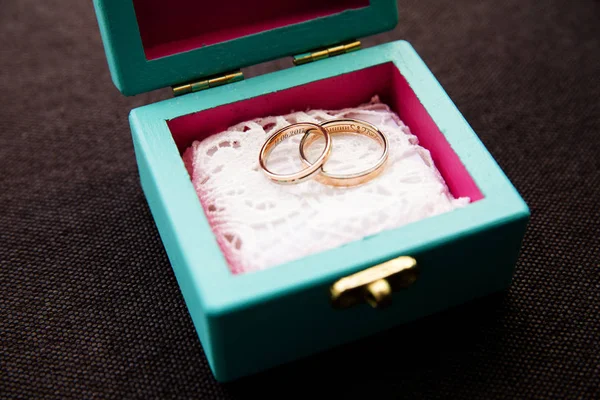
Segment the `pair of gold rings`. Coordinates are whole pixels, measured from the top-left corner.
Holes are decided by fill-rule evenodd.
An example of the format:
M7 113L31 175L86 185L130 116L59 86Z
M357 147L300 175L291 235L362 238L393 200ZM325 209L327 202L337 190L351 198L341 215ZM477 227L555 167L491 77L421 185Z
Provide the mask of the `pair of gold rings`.
M295 184L303 182L314 177L319 182L330 186L343 187L357 186L373 179L381 173L388 158L388 140L384 133L368 122L354 119L335 119L318 124L310 123L295 123L280 129L269 137L261 149L259 156L259 164L266 176L274 182L282 184ZM323 167L331 155L332 147L331 135L354 134L366 136L378 142L384 148L381 156L374 165L362 171L349 174L338 174L327 172ZM299 171L289 174L278 174L269 170L266 165L267 159L274 148L283 141L298 134L303 134L299 148L300 157L305 168ZM312 162L307 159L306 151L320 136L324 136L325 144L323 150L317 159Z

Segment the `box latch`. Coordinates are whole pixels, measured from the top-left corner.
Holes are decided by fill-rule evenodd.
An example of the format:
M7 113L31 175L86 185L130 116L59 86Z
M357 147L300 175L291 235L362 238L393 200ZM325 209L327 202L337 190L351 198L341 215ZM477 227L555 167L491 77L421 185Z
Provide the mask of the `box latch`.
M333 284L330 289L330 296L332 304L335 308L342 309L348 308L354 305L365 302L374 308L385 308L391 304L392 292L398 290L405 289L412 285L417 279L419 274L416 260L408 256L402 256L340 279Z
M361 42L357 40L352 41L346 42L331 47L323 48L310 52L298 55L294 57L293 62L296 65L300 65L331 57L338 55L347 53L361 49Z
M223 74L216 75L199 80L172 87L174 97L211 88L243 80L245 75L239 70L233 71Z

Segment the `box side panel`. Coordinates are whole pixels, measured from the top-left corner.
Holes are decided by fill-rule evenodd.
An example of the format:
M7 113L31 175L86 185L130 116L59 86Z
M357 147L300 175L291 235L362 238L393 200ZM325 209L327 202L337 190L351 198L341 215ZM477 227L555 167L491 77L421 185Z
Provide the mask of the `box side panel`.
M394 293L391 308L378 310L364 304L343 310L335 310L329 304L329 284L307 289L301 292L283 295L274 301L267 302L218 318L211 326L214 337L214 356L221 361L214 374L219 381L228 381L263 370L362 338L392 327L427 316L484 296L504 290L510 285L513 271L520 249L528 218L528 213L523 213L509 222L464 236L437 246L416 249L408 255L415 257L421 269L420 279L408 289Z
M177 238L173 224L173 220L169 215L163 199L160 194L159 184L150 167L147 153L140 140L142 125L134 118L130 118L135 155L138 167L140 182L149 207L179 286L194 325L209 363L212 369L214 359L209 331L209 322L204 311L204 306L188 261L185 256L181 243Z

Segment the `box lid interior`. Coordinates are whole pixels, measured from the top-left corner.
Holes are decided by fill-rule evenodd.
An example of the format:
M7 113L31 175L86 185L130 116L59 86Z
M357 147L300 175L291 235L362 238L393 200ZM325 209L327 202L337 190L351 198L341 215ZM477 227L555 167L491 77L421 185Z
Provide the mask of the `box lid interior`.
M396 0L268 0L257 2L242 0L229 0L225 2L210 2L189 0L93 0L112 79L117 88L125 95L133 95L160 88L175 85L278 58L298 54L318 48L382 32L393 28L398 20Z

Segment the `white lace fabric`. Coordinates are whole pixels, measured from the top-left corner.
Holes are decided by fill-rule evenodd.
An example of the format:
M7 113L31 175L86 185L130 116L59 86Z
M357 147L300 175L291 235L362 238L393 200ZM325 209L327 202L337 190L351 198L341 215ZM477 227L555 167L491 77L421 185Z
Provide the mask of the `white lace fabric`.
M259 118L238 124L225 131L193 143L184 154L184 161L212 229L233 273L244 273L272 267L322 251L330 249L425 218L465 206L470 199L453 197L435 166L428 150L420 146L417 138L389 107L375 97L369 103L342 110L314 110L294 112L287 115ZM258 165L258 154L266 139L277 130L295 122L310 122L317 123L338 118L352 118L371 122L387 135L389 142L389 158L382 174L368 183L356 187L344 188L329 187L313 180L294 185L281 185L268 180ZM332 136L332 154L324 169L331 172L355 172L372 166L381 155L381 145L367 137L355 135ZM298 148L301 134L280 143L271 154L267 168L279 173L289 173L303 168L299 157ZM315 143L308 153L309 160L316 158L320 152L319 144Z

